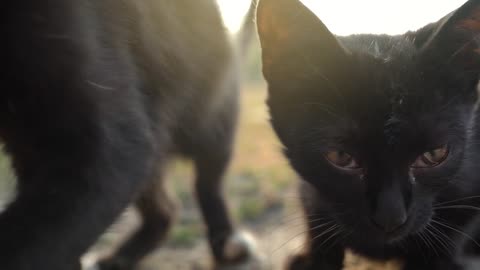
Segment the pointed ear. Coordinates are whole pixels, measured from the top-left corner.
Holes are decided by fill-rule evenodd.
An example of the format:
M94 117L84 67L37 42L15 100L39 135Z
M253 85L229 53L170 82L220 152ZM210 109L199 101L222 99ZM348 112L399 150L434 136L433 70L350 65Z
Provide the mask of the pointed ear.
M267 80L271 80L277 75L282 75L289 74L290 76L304 72L309 62L314 62L316 70L327 71L332 71L339 61L339 58L344 58L346 53L337 40L329 31L325 25L305 6L298 0L260 0L257 11L257 24L262 50L263 72Z
M430 25L416 32L420 40L424 40L423 44L418 44L425 53L438 60L443 61L441 64L450 64L465 71L472 71L480 69L480 0L469 0L462 6L453 12L449 14L436 23Z

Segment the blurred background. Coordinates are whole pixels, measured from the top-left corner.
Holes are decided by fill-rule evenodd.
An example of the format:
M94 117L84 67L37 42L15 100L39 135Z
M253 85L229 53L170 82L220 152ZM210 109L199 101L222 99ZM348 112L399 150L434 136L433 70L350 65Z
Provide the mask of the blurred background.
M288 255L303 249L303 238L305 230L299 209L299 197L296 191L297 178L281 154L281 146L269 126L267 110L264 103L266 96L266 86L261 75L260 50L257 40L252 45L248 57L242 60L243 89L241 95L242 110L234 158L225 180L225 192L234 219L241 227L253 232L258 239L259 247L266 259L271 265L270 269L280 269ZM387 0L303 0L323 21L332 32L339 35L346 35L356 33L376 33L399 34L409 30L414 30L426 24L437 20L463 4L466 0L405 0L401 1ZM206 269L209 264L209 253L204 237L204 228L192 190L192 170L188 161L172 163L167 183L173 198L176 199L178 212L177 219L166 244L155 254L146 260L144 264L145 270L172 269ZM130 208L120 219L118 223L112 226L99 242L85 258L87 262L93 260L98 254L102 254L121 241L139 223L135 213ZM251 0L218 0L227 29L233 36L240 27L243 17L249 6ZM6 203L13 195L15 182L7 156L0 155L0 199ZM395 269L395 263L379 264L365 263L362 259L349 255L347 269Z

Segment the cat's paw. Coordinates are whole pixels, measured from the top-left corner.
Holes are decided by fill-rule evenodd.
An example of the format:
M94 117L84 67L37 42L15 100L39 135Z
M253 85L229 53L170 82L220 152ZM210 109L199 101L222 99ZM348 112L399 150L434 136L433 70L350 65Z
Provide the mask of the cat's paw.
M238 231L230 236L227 240L223 248L223 262L216 262L215 270L260 270L266 268L265 261L258 248L257 243L253 235L245 231Z
M238 261L248 257L253 256L258 252L258 249L256 241L253 235L245 231L240 231L231 235L227 240L224 246L223 251L223 257L228 261Z
M86 260L84 260L83 265L83 270L129 270L133 269L133 265L132 264L127 262L127 261L117 257L113 257L105 255L101 256L99 256L94 259Z

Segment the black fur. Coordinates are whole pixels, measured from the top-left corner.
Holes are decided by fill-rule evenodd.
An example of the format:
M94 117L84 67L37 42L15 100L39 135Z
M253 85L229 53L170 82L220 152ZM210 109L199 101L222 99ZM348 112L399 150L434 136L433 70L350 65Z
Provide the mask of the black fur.
M162 240L171 222L172 205L164 193L161 178L165 162L174 155L182 154L194 160L197 172L196 188L209 231L209 238L216 261L224 264L223 245L234 230L221 195L220 180L229 160L237 113L237 78L232 51L214 0L173 1L159 0L56 0L28 1L8 1L2 4L0 31L2 35L1 59L4 70L1 74L2 90L0 97L0 136L5 145L5 151L11 156L18 181L17 197L0 216L0 269L5 270L67 270L80 269L78 259L135 197L144 219L143 227L111 258L101 263L104 269L130 269Z
M261 0L257 13L257 20L263 52L263 72L268 82L269 94L268 103L274 128L284 145L286 155L293 167L305 181L302 188L302 198L309 228L308 251L291 262L290 269L341 269L346 247L364 256L382 260L393 258L403 260L405 270L448 269L463 269L461 255L463 242L470 239L472 223L477 216L480 191L478 180L479 141L477 99L478 74L480 70L480 1L472 0L440 21L416 31L397 36L377 35L355 35L347 37L334 37L319 19L297 0ZM448 158L440 165L429 169L411 167L419 155L443 145L448 145ZM357 171L337 169L324 158L328 152L337 149L351 154L361 167Z

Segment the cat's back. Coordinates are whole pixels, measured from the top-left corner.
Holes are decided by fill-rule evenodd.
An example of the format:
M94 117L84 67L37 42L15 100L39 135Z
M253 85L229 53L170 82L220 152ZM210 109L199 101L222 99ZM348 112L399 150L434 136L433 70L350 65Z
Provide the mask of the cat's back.
M230 59L231 53L228 36L215 0L112 0L103 0L101 1L90 1L91 8L95 14L95 23L101 25L100 34L104 34L115 42L128 45L133 55L138 61L149 62L143 64L150 68L164 66L163 68L178 72L177 67L182 66L182 73L200 73L196 69L209 70L210 68L219 69L222 64Z
M136 24L137 30L132 37L139 42L133 44L133 49L136 57L152 68L161 68L166 75L165 80L189 80L195 82L208 81L212 80L222 72L231 60L231 50L227 33L215 1L211 0L181 0L177 1L169 0L144 0L140 1L134 1L138 12L136 16ZM158 77L158 71L156 74L152 77Z
M150 97L158 97L156 106L171 107L170 111L180 114L185 111L185 107L198 108L201 103L205 107L199 109L212 109L217 102L217 98L222 98L231 93L224 93L226 87L218 87L227 80L235 80L235 68L233 64L233 50L215 0L103 0L100 5L96 2L96 9L101 12L97 15L101 23L106 26L108 33L123 44L129 46L126 49L130 55L141 85L140 89L147 92Z
M136 25L137 29L132 36L138 42L132 43L131 49L144 84L144 91L151 91L150 96L158 96L157 102L154 106L171 108L169 114L165 120L171 122L173 126L183 125L189 127L206 122L207 115L215 114L220 110L225 110L225 105L232 107L236 102L237 72L230 40L215 0L144 0L140 1L128 0L135 5L138 13ZM172 114L177 115L172 119Z
M1 75L6 89L0 101L1 108L9 108L4 102L11 102L13 95L31 96L39 92L44 100L56 100L59 95L71 97L71 104L63 106L81 110L86 106L78 100L87 100L103 114L114 115L113 111L128 107L142 112L144 106L156 106L155 112L165 115L164 119L178 122L181 114L199 106L209 107L213 96L219 96L221 79L228 73L232 58L230 44L215 0L91 0L85 1L63 0L48 0L40 2L31 0L27 1L8 1L2 10L2 23L0 27L7 41L2 47L1 53L5 65L9 66L8 72Z

